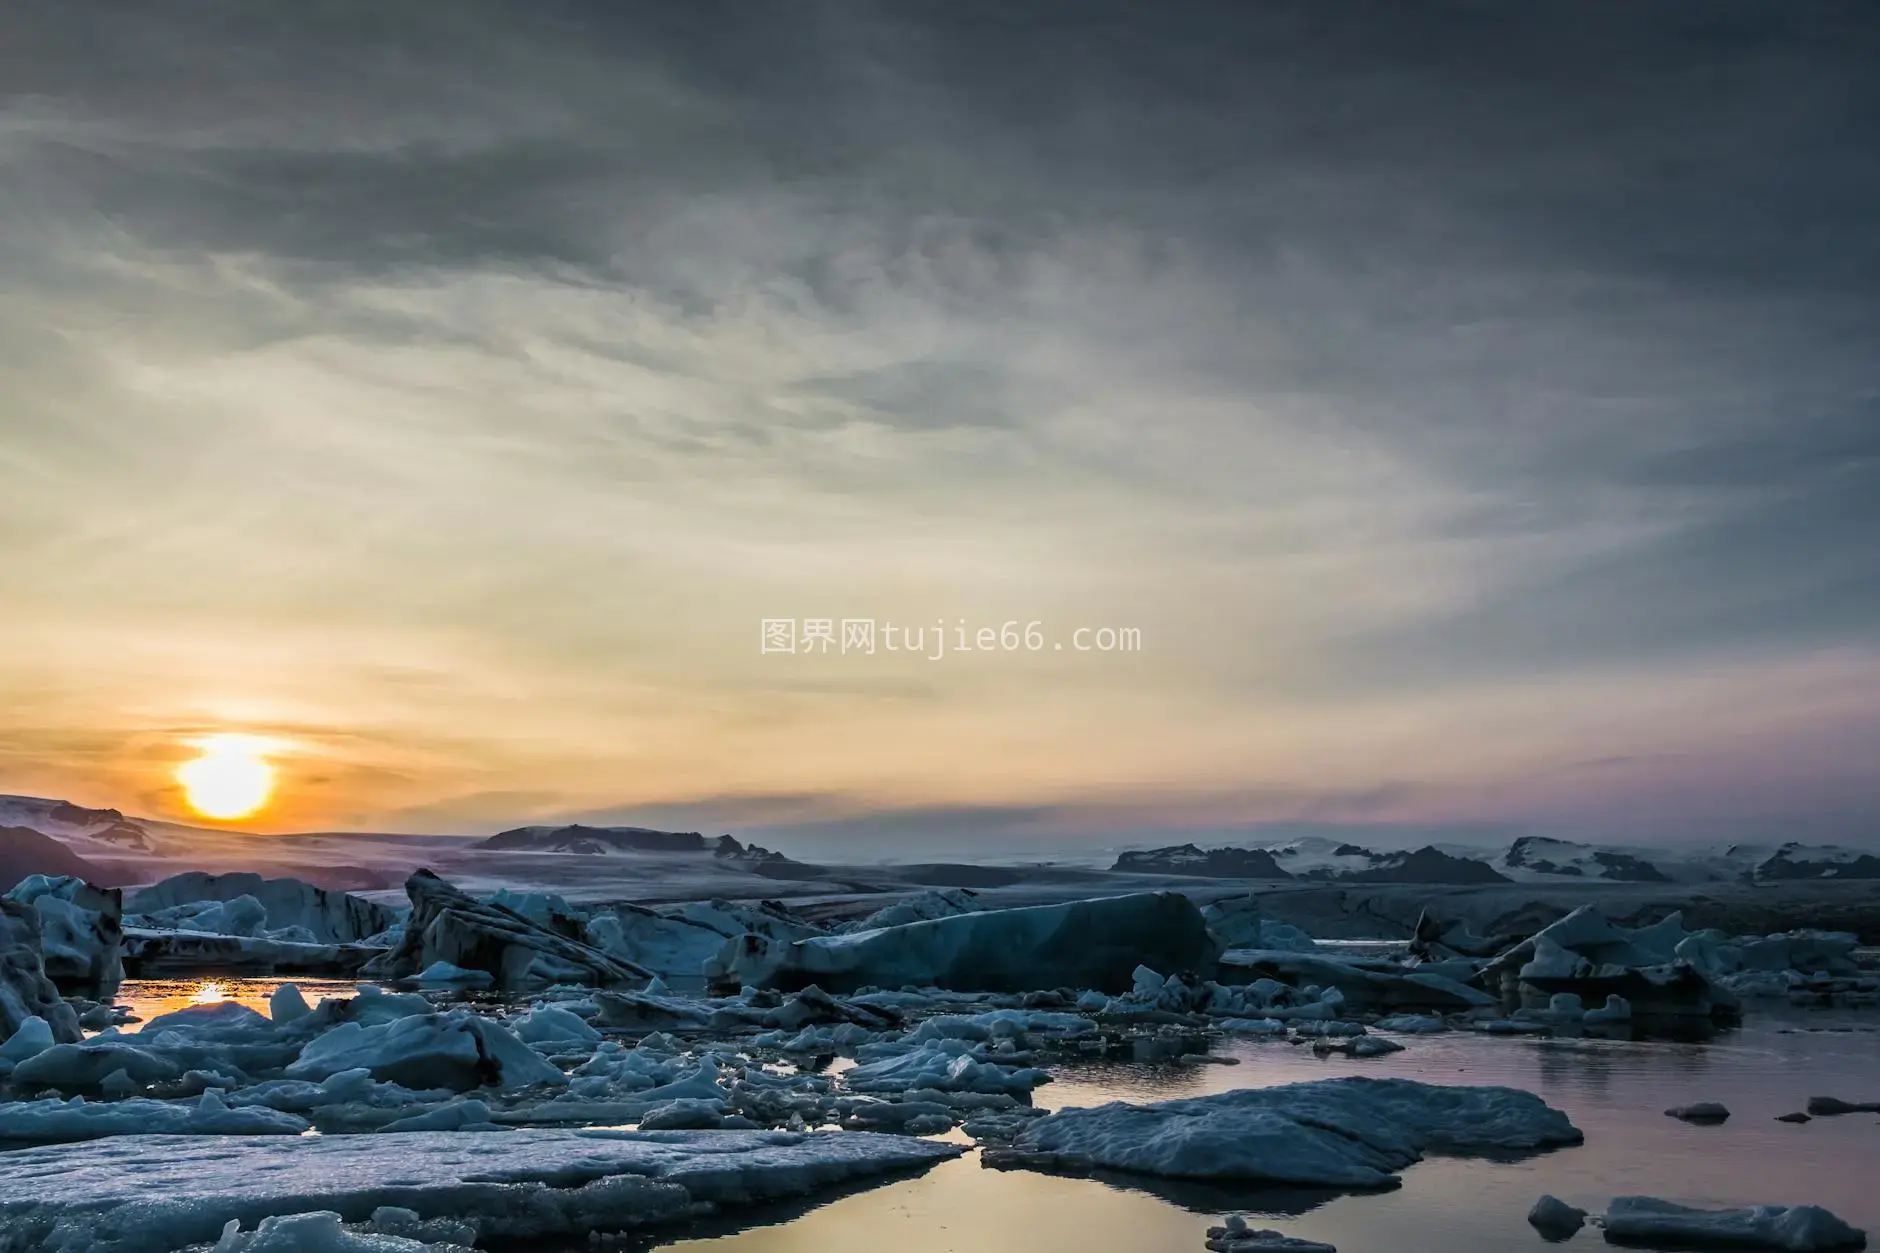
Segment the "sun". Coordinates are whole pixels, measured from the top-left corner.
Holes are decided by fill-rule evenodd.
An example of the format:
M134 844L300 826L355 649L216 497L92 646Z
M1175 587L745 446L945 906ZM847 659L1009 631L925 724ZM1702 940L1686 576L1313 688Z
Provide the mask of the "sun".
M200 756L181 765L174 775L184 790L189 805L201 816L217 820L232 820L250 816L265 805L273 792L276 771L265 759L266 741L239 734L218 734L192 743L202 751Z

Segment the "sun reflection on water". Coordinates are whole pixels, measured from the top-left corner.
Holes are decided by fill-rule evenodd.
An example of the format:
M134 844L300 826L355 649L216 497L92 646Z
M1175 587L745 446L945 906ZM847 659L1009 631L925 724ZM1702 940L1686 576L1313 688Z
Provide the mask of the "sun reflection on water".
M191 1003L200 1005L219 1003L226 999L226 994L223 986L220 982L212 981L205 981L194 990L190 997Z

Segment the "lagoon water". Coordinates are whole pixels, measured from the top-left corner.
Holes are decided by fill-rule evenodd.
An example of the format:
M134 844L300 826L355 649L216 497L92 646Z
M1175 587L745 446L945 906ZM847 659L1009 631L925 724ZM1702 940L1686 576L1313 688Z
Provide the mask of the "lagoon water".
M1205 1229L1236 1210L1263 1226L1333 1244L1344 1253L1455 1253L1473 1250L1540 1250L1545 1242L1524 1221L1529 1206L1545 1192L1598 1214L1615 1195L1646 1194L1708 1208L1762 1203L1823 1205L1880 1241L1880 1115L1856 1114L1795 1125L1774 1121L1818 1094L1880 1102L1880 1010L1805 1010L1767 1004L1753 1007L1744 1025L1700 1042L1484 1036L1466 1032L1402 1038L1406 1051L1378 1059L1319 1058L1306 1047L1239 1037L1215 1042L1212 1052L1238 1065L1079 1060L1050 1065L1057 1079L1036 1092L1037 1104L1051 1109L1116 1100L1145 1102L1348 1074L1407 1077L1433 1083L1500 1084L1531 1090L1567 1113L1586 1135L1585 1145L1513 1162L1434 1157L1405 1170L1401 1188L1368 1195L1169 1184L1148 1179L1063 1177L983 1168L974 1153L909 1179L810 1206L741 1213L737 1230L718 1232L708 1226L661 1233L654 1245L696 1253L1033 1253L1039 1250L1109 1253L1203 1249ZM223 998L263 1010L279 979L214 981L129 981L118 997L143 1018ZM1668 1107L1708 1100L1723 1102L1733 1114L1722 1126L1693 1126L1665 1116ZM299 980L309 1000L350 993L352 983ZM1574 1240L1584 1248L1602 1243L1590 1228Z
M1774 1121L1817 1095L1880 1101L1880 1013L1780 1009L1752 1013L1746 1025L1700 1043L1487 1037L1458 1033L1406 1039L1407 1051L1377 1060L1317 1059L1309 1050L1283 1043L1233 1041L1214 1051L1240 1060L1237 1066L1112 1063L1073 1065L1038 1093L1038 1103L1054 1108L1116 1100L1149 1101L1345 1074L1393 1075L1439 1083L1504 1084L1531 1090L1568 1113L1586 1135L1585 1145L1515 1162L1435 1157L1406 1169L1399 1190L1335 1197L1226 1188L1169 1188L1148 1180L1098 1180L985 1169L973 1154L925 1174L734 1233L667 1241L687 1253L989 1253L1072 1249L1079 1253L1202 1252L1206 1228L1234 1209L1284 1232L1331 1243L1345 1253L1455 1253L1472 1250L1539 1250L1545 1243L1524 1221L1529 1206L1547 1192L1597 1214L1614 1195L1645 1194L1711 1208L1759 1203L1823 1205L1880 1240L1880 1115L1852 1115L1795 1125ZM1665 1116L1666 1107L1720 1099L1734 1115L1720 1127L1693 1126ZM1602 1244L1590 1228L1574 1239L1582 1248Z

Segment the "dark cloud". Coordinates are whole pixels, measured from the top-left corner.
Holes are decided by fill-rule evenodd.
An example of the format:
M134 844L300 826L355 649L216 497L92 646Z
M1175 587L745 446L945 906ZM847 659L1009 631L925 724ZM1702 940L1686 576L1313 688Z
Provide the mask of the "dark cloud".
M131 343L184 363L295 341L332 353L262 380L333 383L322 413L383 406L327 441L284 419L285 446L223 431L283 486L225 511L301 534L349 515L306 487L396 482L438 489L414 514L500 490L681 499L704 483L814 521L841 496L836 526L948 536L991 517L1097 521L1142 537L1129 556L1090 541L1069 581L1141 589L1205 556L1214 585L1178 588L1199 615L1305 568L1331 568L1288 606L1310 658L1276 676L1217 663L1219 693L1428 689L1710 658L1763 659L1874 640L1880 617L1880 97L1880 11L1856 5L1698 0L1670 3L1289 0L1279 3L662 3L242 4L29 0L0 12L0 221L0 458L43 495L0 497L0 530L65 563L53 501L93 476L130 501L182 499L207 532L226 502L190 485L250 482L245 456L204 476L190 415L138 423L162 392L112 372ZM459 555L471 590L507 586L539 603L586 604L618 555L583 556L538 505L520 569L493 574L498 539ZM750 522L728 579L749 576L776 517ZM375 551L410 543L402 514L359 532ZM600 505L566 530L587 541L621 519ZM901 580L886 539L858 584ZM387 348L450 349L400 374ZM943 706L950 687L919 684L899 704ZM613 616L586 623L600 653L618 638ZM0 589L43 576L0 567ZM140 516L116 532L168 533Z

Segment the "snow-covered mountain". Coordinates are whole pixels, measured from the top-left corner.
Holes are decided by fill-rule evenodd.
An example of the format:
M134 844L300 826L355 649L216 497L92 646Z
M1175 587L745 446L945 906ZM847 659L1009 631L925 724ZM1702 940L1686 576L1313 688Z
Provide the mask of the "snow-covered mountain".
M1544 836L1524 836L1515 840L1496 862L1497 868L1509 877L1519 881L1570 878L1631 882L1669 883L1673 879L1651 861L1637 855Z
M1792 842L1783 845L1772 854L1756 864L1750 873L1753 879L1764 882L1795 880L1880 880L1880 858L1871 853L1830 845L1810 846Z
M639 852L701 853L715 850L716 840L709 841L699 832L677 832L638 827L601 827L574 824L563 826L526 826L503 831L477 843L472 847L500 851L598 855Z
M153 852L151 833L142 821L128 818L117 809L90 809L61 800L0 795L0 826L25 827L77 847L85 847L109 854Z
M1470 884L1508 881L1484 860L1454 854L1429 846L1407 851L1375 852L1356 845L1307 836L1272 849L1226 847L1203 850L1193 843L1119 854L1112 871L1220 878L1295 879L1324 881Z

